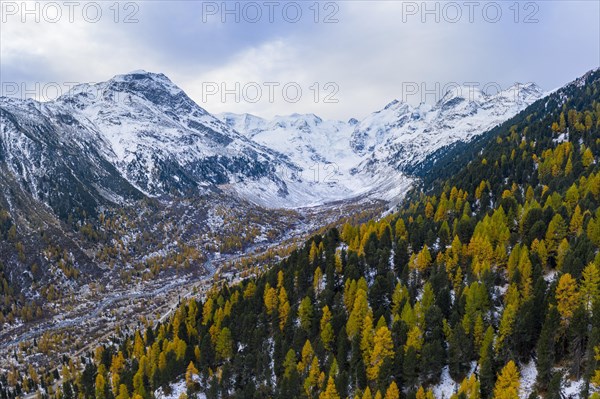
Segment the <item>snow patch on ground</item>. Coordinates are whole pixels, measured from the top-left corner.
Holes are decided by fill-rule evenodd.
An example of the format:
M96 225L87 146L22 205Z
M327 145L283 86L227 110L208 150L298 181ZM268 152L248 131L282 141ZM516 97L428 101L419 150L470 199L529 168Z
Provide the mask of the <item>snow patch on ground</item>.
M550 283L554 281L557 275L557 271L556 270L552 270L544 275L544 280L548 283Z
M459 386L451 377L449 373L449 367L445 366L442 371L440 382L433 387L433 391L435 399L448 399L458 390Z
M183 378L170 385L172 392L169 394L165 394L162 388L157 389L155 392L155 399L178 399L182 394L187 392L186 382L184 378ZM197 399L206 399L206 395L202 393L197 393Z
M519 397L523 399L527 399L533 390L536 381L537 373L537 369L534 361L530 360L527 364L522 365L520 372L521 375L520 386L521 384Z
M563 398L568 399L575 399L580 398L580 393L584 385L583 379L578 380L576 381L572 381L567 379L563 382L561 391L562 389Z

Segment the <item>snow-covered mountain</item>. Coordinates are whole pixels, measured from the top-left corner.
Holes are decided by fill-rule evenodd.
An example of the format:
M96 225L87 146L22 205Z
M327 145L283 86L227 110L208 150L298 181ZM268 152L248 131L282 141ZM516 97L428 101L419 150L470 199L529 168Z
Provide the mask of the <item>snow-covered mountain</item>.
M158 195L177 190L200 186L242 183L246 180L266 178L272 180L281 192L285 194L285 183L275 175L276 165L280 162L278 154L260 146L233 130L192 101L187 95L164 75L139 71L125 75L117 76L106 82L95 85L80 85L57 100L57 105L68 108L83 125L102 133L113 153L106 154L127 179L147 194Z
M141 198L142 194L126 180L110 161L114 156L112 149L104 136L98 131L83 124L81 117L75 117L69 108L53 103L40 103L30 100L25 101L0 97L0 202L11 211L23 211L23 205L27 203L26 197L31 197L45 204L60 217L65 217L74 212L94 213L98 206L107 202L120 203Z
M487 95L473 87L457 87L449 91L434 105L422 104L416 107L397 100L392 101L381 110L373 113L361 121L352 119L347 122L324 120L314 114L281 116L268 120L253 115L225 113L217 115L221 120L232 128L264 146L284 154L308 174L325 173L325 177L335 181L342 195L356 195L370 193L381 198L390 199L402 192L410 178L404 174L406 169L425 159L439 149L459 141L466 142L510 118L544 95L542 91L536 84L517 85L493 95Z
M231 185L243 191L252 191L254 187L266 186L276 197L287 198L288 194L286 183L278 173L278 169L297 170L285 157L241 135L196 104L164 75L138 71L94 85L79 85L55 101L40 103L35 101L6 98L0 98L0 117L1 127L0 156L7 173L36 198L55 208L57 202L65 203L65 209L73 209L89 202L100 203L104 200L118 203L134 192L142 196L182 195L216 189L221 186ZM81 197L76 201L65 201L75 195ZM63 199L57 200L50 198L57 195ZM54 189L48 188L49 184L55 185Z
M282 171L282 175L293 173L295 181L301 180L302 184L291 184L295 190L293 194L309 205L312 198L318 198L321 203L367 195L383 199L391 199L397 196L410 184L410 178L401 173L391 170L378 176L352 173L362 157L355 153L349 145L352 133L351 124L339 121L324 120L313 114L294 114L287 116L278 116L270 121L250 114L241 114L224 113L217 115L221 120L254 141L283 155L299 168L298 173L287 170Z
M324 120L314 114L282 116L267 120L251 115L222 114L215 117L198 105L163 74L135 71L101 83L79 85L54 101L42 103L31 100L0 98L0 158L5 183L18 187L49 206L58 213L77 208L90 212L103 202L120 203L129 199L170 195L182 196L214 190L224 190L266 207L301 207L366 195L388 200L399 196L412 181L404 172L405 168L424 159L438 149L458 141L467 141L511 117L543 94L536 85L517 86L492 96L462 87L451 91L433 106L423 104L417 107L396 100L361 121L351 120L347 122Z
M351 138L351 131L348 124L340 121L324 120L313 114L293 114L289 116L278 116L271 120L267 120L248 114L239 115L228 113L217 115L222 120L230 126L255 141L286 155L297 164L307 168L317 163L324 163L335 162L339 165L351 164L357 159L353 151L349 151L348 144Z
M423 160L435 151L458 141L467 142L477 135L481 134L504 122L544 95L543 91L535 84L515 85L494 95L487 95L478 89L471 87L457 87L449 91L434 105L422 104L416 107L396 100L390 103L382 110L372 114L355 126L350 144L353 150L367 158L363 165L385 164L401 170Z

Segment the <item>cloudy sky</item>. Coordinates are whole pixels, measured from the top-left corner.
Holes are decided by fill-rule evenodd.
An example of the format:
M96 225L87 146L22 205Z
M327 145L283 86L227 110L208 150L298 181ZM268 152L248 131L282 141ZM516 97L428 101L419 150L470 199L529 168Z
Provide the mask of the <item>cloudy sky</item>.
M417 103L421 101L433 102L443 94L444 87L455 84L478 85L490 93L518 82L535 82L547 91L561 86L600 64L600 7L598 1L522 1L424 2L361 0L281 2L277 1L239 2L175 1L87 2L16 2L4 0L1 4L0 47L0 77L3 95L50 98L77 82L99 82L120 74L141 69L165 74L210 112L247 112L266 117L278 114L315 113L323 117L340 119L361 118L396 99Z

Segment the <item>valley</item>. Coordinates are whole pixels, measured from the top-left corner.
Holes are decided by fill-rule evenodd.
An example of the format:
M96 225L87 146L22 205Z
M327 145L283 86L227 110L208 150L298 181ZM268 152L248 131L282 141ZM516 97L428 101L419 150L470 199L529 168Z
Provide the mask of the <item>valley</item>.
M241 247L229 247L225 240L240 223L248 223L257 218L252 214L258 210L250 204L241 201L234 210L227 211L227 215L239 214L239 218L225 222L221 219L214 220L213 212L217 209L216 195L206 213L196 205L193 212L189 205L171 205L160 218L170 220L177 216L181 221L176 229L169 228L165 249L149 257L150 262L163 262L179 253L178 245L168 247L175 237L188 240L185 245L200 249L199 255L194 262L189 253L185 259L192 262L188 267L175 261L171 268L163 267L155 271L147 268L148 260L144 261L144 268L133 267L134 273L123 274L125 267L105 266L97 277L81 279L58 279L58 286L68 287L68 294L44 304L45 314L37 320L4 325L0 333L0 368L23 367L33 363L42 370L50 370L65 356L77 356L96 347L117 331L133 331L141 326L150 326L166 320L183 300L190 297L201 297L209 290L222 284L232 284L262 272L272 264L280 260L309 236L325 228L349 221L367 220L385 212L389 206L386 202L365 197L313 207L300 208L293 211L270 212L271 227L277 226L282 235L269 235L265 225L258 225L264 237L251 236L248 241L240 242ZM147 256L146 252L155 247L148 242L143 248L142 256L113 258L109 262L134 264ZM134 225L142 229L139 218L128 230L128 235L136 236ZM194 231L199 220L206 224L209 230ZM31 350L39 346L39 342L46 343L47 349ZM130 248L140 249L133 238L129 243ZM153 229L165 227L146 221ZM210 253L204 248L214 248Z

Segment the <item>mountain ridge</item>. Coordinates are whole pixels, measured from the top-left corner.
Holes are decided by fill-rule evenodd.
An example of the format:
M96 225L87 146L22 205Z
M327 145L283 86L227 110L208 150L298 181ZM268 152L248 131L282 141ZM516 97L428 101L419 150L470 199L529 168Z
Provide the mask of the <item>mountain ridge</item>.
M381 192L380 186L403 186L410 179L403 171L438 148L459 140L466 141L490 128L491 124L476 120L465 129L450 134L442 133L452 119L469 117L494 107L494 102L502 106L492 123L503 121L520 108L519 101L499 101L506 96L506 91L490 97L478 92L479 103L470 102L470 113L456 108L465 100L461 87L445 94L435 106L414 107L396 100L361 121L353 120L346 122L324 120L315 114L293 114L268 120L252 115L223 114L214 116L197 104L164 74L138 70L127 74L118 75L105 82L77 85L54 101L37 103L30 100L0 99L4 108L16 110L36 106L46 111L46 123L68 124L71 131L81 130L79 136L90 142L77 142L75 133L61 139L75 147L94 147L99 157L112 164L125 180L143 195L152 197L212 189L227 185L240 195L263 206L295 207L346 199L370 193L375 198L390 199L400 193ZM415 128L410 123L428 115L431 110L438 110L439 115ZM533 84L528 91L540 97L542 92ZM124 197L118 191L107 196L115 198ZM427 144L439 135L432 147ZM99 192L112 192L101 186ZM12 169L17 175L24 170ZM276 194L266 195L265 189ZM448 117L449 110L457 111ZM422 132L415 136L415 129Z
M266 119L250 114L221 113L217 115L223 122L263 145L283 153L305 169L317 164L336 165L336 177L348 186L352 186L351 180L362 178L366 182L374 176L403 175L408 178L413 169L438 150L458 142L468 142L475 137L502 123L534 101L545 95L536 84L516 84L493 95L487 95L477 88L465 87L456 87L446 92L434 105L424 104L415 107L405 102L394 100L360 121L352 119L347 122L332 120L325 120L314 114L294 114ZM473 93L471 101L465 93ZM398 193L391 193L386 200ZM380 182L371 185L377 188Z

